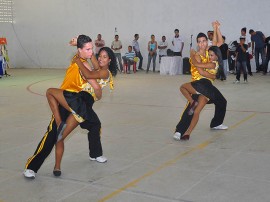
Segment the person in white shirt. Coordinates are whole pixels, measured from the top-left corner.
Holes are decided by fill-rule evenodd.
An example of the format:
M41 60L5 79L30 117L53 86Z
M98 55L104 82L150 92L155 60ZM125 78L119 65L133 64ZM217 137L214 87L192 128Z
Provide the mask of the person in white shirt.
M208 47L211 47L213 42L212 43L213 39L213 31L209 30L208 32L207 30L207 35L209 40L208 41Z
M182 51L184 47L184 42L182 38L179 34L179 30L177 29L174 30L175 36L172 41L174 56L182 56Z
M120 40L119 39L119 35L115 35L115 39L112 43L111 45L111 49L112 49L114 53L116 58L118 61L120 67L120 71L123 72L123 68L121 54L122 44Z
M101 34L99 34L98 33L97 38L95 41L95 48L96 46L95 51L96 57L98 60L98 54L100 49L105 46L105 42L102 38Z
M159 63L161 62L161 58L164 56L168 56L167 55L168 42L166 41L166 37L164 36L162 36L162 41L160 41L158 45L159 53Z
M138 57L140 61L139 60L139 65L138 69L140 70L144 70L142 67L143 62L143 58L141 54L139 45L138 41L139 37L139 34L135 34L134 37L134 39L132 43L133 50L135 51L136 55L136 57Z

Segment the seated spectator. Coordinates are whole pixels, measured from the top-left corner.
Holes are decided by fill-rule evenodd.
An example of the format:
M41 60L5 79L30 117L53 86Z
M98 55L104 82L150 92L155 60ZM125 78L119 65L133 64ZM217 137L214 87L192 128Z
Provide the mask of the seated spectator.
M127 64L128 68L127 72L129 75L130 71L130 66L132 63L133 65L135 61L134 60L134 59L136 55L134 51L132 51L132 46L128 46L128 52L125 53L125 54L122 58L124 62L125 67Z

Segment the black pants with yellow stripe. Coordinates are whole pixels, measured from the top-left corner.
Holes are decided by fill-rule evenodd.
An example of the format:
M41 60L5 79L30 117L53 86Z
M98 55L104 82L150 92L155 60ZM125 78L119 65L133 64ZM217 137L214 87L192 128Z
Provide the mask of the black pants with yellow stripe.
M227 101L217 88L211 84L212 85L208 87L210 88L204 88L204 86L202 86L203 88L199 90L200 89L195 88L196 90L210 99L207 104L215 104L215 113L213 119L211 120L210 127L211 128L215 127L223 123L225 117L226 111ZM176 127L175 132L179 132L182 136L184 134L190 125L193 115L188 115L188 112L190 108L190 103L188 102L182 114L179 122ZM192 95L193 100L198 100L199 94L194 94L196 95Z
M51 152L56 142L57 138L57 126L55 121L53 117L52 118L45 134L39 143L33 156L29 158L26 164L25 169L30 169L36 172L39 170L45 160ZM93 158L97 157L102 156L102 147L100 137L101 124L97 115L93 112L91 121L85 121L80 124L81 128L88 130L89 152L89 156ZM63 108L64 107L59 106L61 117L64 122L70 114L70 112Z

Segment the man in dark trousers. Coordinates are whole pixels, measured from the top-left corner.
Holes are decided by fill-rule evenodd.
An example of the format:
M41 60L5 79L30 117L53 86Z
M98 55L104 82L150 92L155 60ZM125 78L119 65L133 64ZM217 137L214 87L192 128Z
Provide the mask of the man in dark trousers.
M208 90L212 91L207 93L207 97L209 98L209 100L208 104L213 103L215 104L215 113L213 118L210 124L210 128L216 130L225 130L229 128L223 124L226 112L227 101L217 88L214 87ZM173 138L176 140L181 140L184 134L190 125L193 115L189 115L188 111L189 112L191 104L188 102L183 113L182 114L179 123L177 124ZM202 52L205 52L206 59L204 56L204 61L208 61L209 57L207 53L207 48L208 40L206 35L202 33L199 33L197 37L197 41L198 45ZM197 94L196 95L192 95L193 99L197 101L199 96L202 96ZM197 77L195 76L198 72L196 71L191 71L191 76L193 77ZM202 44L203 42L206 46L200 46L199 43ZM190 68L194 70L199 68ZM205 75L203 76L208 77L206 73ZM209 77L210 79L210 74ZM207 88L206 91L207 92Z
M265 63L265 48L264 50L265 42L265 38L264 34L260 31L255 31L252 29L250 29L249 32L250 36L251 34L252 48L252 55L255 55L256 69L257 74L258 72L263 71ZM262 61L261 66L262 64L262 68L260 67L259 58L259 54L261 57Z
M57 125L55 120L53 116L52 117L46 132L39 143L33 155L28 159L23 173L26 178L34 179L36 174L42 165L45 160L51 152L57 140L58 135L57 132ZM83 121L85 122L80 123L81 128L88 130L89 152L90 160L95 159L97 162L102 163L106 162L107 160L103 155L102 147L100 137L100 123L88 121ZM87 81L91 84L94 89L97 98L101 98L102 94L101 88L97 83L95 79L85 81L85 80L81 78L81 75L78 71L77 76L70 76L71 71L66 71L66 77L71 79L65 79L60 88L65 90L67 88L70 90L74 89L74 93L79 87L80 89L83 85L76 84L81 81L82 82L87 83ZM62 120L64 123L71 112L66 110L60 104L59 108ZM95 69L98 69L98 63L94 55L90 59ZM84 65L90 69L89 63L85 60ZM93 120L97 120L97 115L93 112ZM70 66L76 66L76 63L71 63ZM85 40L82 40L82 43L86 43ZM87 43L91 41L90 37ZM78 42L80 39L79 35Z

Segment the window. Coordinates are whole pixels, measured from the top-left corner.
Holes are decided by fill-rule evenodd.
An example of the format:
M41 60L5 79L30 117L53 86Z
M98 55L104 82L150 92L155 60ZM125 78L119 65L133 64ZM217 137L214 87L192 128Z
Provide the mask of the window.
M6 23L13 23L13 1L11 0L0 0L0 24L1 22Z

